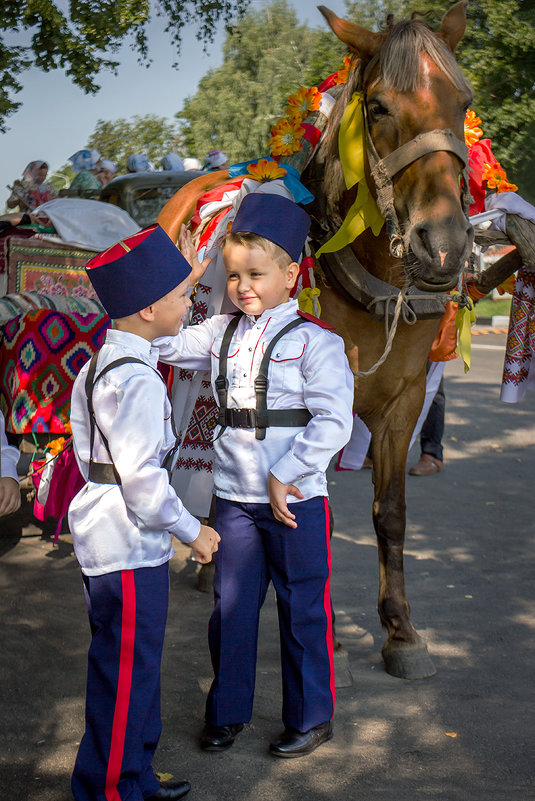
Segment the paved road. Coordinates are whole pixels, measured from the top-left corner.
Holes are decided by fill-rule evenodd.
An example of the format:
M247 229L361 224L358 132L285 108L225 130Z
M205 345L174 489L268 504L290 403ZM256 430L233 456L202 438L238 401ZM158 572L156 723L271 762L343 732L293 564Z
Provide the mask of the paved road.
M335 512L333 593L339 633L348 653L354 684L338 691L334 739L305 760L275 760L266 753L270 737L279 733L280 686L274 596L269 594L262 621L256 705L253 721L228 753L208 755L197 750L196 739L202 724L204 695L212 675L204 637L212 599L195 589L196 567L183 547L172 562L171 607L163 669L163 734L156 767L192 781L191 801L527 801L535 798L534 634L535 622L533 503L535 464L535 414L533 397L515 406L498 402L504 333L474 336L473 368L466 377L457 361L446 366L446 472L429 478L408 478L407 585L415 625L426 638L437 669L435 678L409 683L385 674L379 655L383 636L375 610L377 559L370 516L371 490L370 472L330 474L330 490ZM8 801L68 801L69 777L82 729L85 660L89 637L79 576L68 535L61 536L58 548L34 526L26 525L20 535L20 515L8 536L5 521L0 546L2 641L0 652L0 799ZM418 459L414 448L409 464Z

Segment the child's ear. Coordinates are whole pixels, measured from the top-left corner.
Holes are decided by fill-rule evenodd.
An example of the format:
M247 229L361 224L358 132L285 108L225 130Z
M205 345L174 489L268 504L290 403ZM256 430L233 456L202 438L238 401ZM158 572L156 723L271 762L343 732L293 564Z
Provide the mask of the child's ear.
M138 314L141 319L146 322L153 322L155 318L155 314L154 305L149 306L144 308L139 311L138 310Z
M287 268L287 285L289 289L293 288L296 282L299 273L300 267L296 262L292 262Z

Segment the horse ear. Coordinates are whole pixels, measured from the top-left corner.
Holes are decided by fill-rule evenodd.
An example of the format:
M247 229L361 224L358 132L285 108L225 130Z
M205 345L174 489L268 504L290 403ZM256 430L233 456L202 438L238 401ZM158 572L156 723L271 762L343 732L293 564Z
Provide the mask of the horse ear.
M466 26L466 11L468 4L468 0L461 0L454 4L445 15L442 21L440 30L438 33L445 41L450 48L452 52L455 52L457 45L461 40L465 32Z
M318 6L318 8L337 37L361 58L366 61L370 60L378 51L385 39L387 35L371 32L363 27L340 18L331 10L323 6Z

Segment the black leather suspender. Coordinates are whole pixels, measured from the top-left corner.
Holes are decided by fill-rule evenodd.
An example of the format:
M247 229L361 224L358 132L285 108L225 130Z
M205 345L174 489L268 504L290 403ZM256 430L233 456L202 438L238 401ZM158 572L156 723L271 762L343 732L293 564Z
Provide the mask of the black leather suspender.
M227 363L229 346L243 314L235 316L228 325L222 340L219 360L220 368L215 384L220 407L218 421L221 428L218 437L222 434L226 427L243 428L255 428L256 439L263 440L266 435L266 429L271 426L284 427L305 427L313 415L305 408L273 410L267 409L268 374L271 354L278 341L288 332L306 321L301 317L293 320L277 333L270 342L265 351L261 363L258 374L254 382L256 401L256 409L248 408L239 409L227 407L228 395Z
M108 441L96 421L93 403L93 391L96 384L101 377L112 369L126 363L139 363L153 370L166 386L167 395L171 403L171 398L164 379L160 372L142 360L135 357L123 357L111 362L95 377L98 355L98 351L92 356L85 383L85 389L90 421L90 458L88 479L93 483L121 485L121 480L113 462ZM97 428L110 458L110 463L98 463L93 460L93 452L95 428ZM175 444L167 454L162 464L167 471L170 478L174 456L179 446L179 438L171 411L171 421L172 431L175 438Z

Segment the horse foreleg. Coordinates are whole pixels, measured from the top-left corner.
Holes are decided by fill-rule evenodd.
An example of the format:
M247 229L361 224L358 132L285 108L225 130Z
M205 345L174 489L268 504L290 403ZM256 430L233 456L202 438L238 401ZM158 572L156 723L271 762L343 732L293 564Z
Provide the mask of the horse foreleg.
M406 520L405 481L406 460L411 434L416 421L413 417L415 404L405 394L399 397L379 424L376 430L372 431L374 499L373 508L373 518L378 544L379 568L379 583L378 610L381 621L388 634L388 639L383 646L382 654L387 672L395 676L408 679L424 678L432 675L436 672L423 639L417 634L410 620L410 607L406 597L403 567L403 552Z

